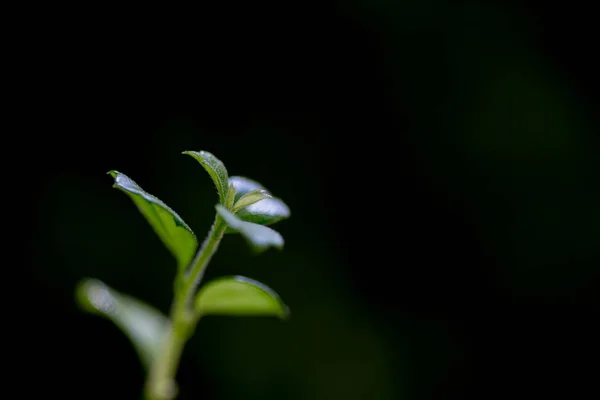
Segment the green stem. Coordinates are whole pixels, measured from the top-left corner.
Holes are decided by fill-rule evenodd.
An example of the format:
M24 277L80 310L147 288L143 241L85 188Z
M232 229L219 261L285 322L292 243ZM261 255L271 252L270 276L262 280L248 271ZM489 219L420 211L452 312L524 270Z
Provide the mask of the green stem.
M183 280L181 290L176 293L170 316L171 324L164 340L163 348L151 366L145 388L146 398L150 400L172 400L177 396L175 377L184 346L194 330L199 318L191 307L193 303L193 297L202 279L208 263L216 251L225 232L226 224L218 214L208 236L192 261L190 270Z

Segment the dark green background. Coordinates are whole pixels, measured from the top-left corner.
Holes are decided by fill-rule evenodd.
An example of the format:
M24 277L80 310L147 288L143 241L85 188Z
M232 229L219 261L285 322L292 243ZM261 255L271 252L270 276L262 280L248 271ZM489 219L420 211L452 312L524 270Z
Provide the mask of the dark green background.
M73 286L83 277L92 277L168 311L175 263L127 197L111 187L110 169L121 170L177 211L201 237L209 230L217 197L209 176L183 150L209 150L223 161L232 175L245 175L259 181L289 204L293 217L275 226L286 238L286 249L253 256L240 237L227 237L210 266L207 278L234 273L255 278L276 289L293 311L291 320L206 318L187 347L178 376L182 399L439 399L542 398L550 394L593 398L597 388L600 243L600 152L594 14L583 6L426 1L364 1L339 2L198 3L195 10L89 9L75 11L78 18L59 17L35 40L34 91L37 108L26 115L40 136L30 139L31 167L24 178L34 201L27 262L31 265L35 306L22 399L35 390L69 399L138 399L144 373L126 337L108 321L79 312L73 301Z

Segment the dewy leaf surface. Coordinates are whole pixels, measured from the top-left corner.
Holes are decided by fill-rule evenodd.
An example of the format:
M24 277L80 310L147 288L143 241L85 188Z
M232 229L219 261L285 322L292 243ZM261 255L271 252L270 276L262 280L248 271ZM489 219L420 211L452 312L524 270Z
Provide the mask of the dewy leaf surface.
M146 192L130 178L124 174L113 170L108 173L114 178L114 187L126 193L133 201L139 210L150 224L159 237L176 259L180 269L185 268L190 262L197 247L197 240L192 230L183 220L179 215L158 198Z

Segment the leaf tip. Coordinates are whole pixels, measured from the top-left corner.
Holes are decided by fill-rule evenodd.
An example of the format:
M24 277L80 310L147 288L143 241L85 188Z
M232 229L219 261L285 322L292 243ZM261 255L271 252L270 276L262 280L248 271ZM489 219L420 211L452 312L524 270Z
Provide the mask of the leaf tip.
M113 178L113 182L114 182L112 186L113 188L117 188L120 186L118 185L119 179L119 175L121 175L121 173L119 171L115 170L111 170L106 173L109 175Z
M86 278L78 283L75 290L76 303L85 311L92 313L96 313L100 312L110 314L114 308L113 297L108 287L102 282L96 279Z
M187 155L190 156L195 159L201 164L204 165L205 162L203 158L202 152L188 150L182 152L183 155Z
M265 196L265 198L273 198L273 197L268 191L264 189L261 189L259 190L261 194Z
M198 156L202 157L210 153L200 150L202 151L197 151L185 150L187 151L183 151L182 154L187 155L189 155L193 157Z
M280 251L282 251L284 247L285 242L282 236L280 234L280 240L276 243L273 244L273 247Z
M238 275L233 276L233 280L237 281L242 283L249 284L261 290L267 294L273 299L277 302L279 308L274 315L282 320L288 320L291 315L290 308L284 303L279 295L273 290L269 287L253 279Z
M285 243L285 241L282 235L278 232L271 229L276 235L276 239L273 243L272 246L279 250L283 250Z
M290 308L286 305L282 303L281 306L282 308L278 316L279 319L283 321L288 321L291 317L291 313Z

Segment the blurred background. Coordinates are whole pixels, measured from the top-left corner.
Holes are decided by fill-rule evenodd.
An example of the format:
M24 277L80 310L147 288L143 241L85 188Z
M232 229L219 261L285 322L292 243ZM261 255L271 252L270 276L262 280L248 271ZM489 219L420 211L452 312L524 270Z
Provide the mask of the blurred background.
M129 341L111 322L79 311L72 293L79 279L93 277L168 312L176 263L127 196L113 188L107 170L118 169L175 209L201 238L211 226L217 195L208 174L184 150L208 150L221 159L231 173L256 179L291 206L292 218L273 226L286 238L285 250L253 255L240 236L227 236L209 267L206 279L234 273L249 276L275 288L292 310L290 321L253 318L206 317L185 350L178 377L182 399L408 399L540 398L556 393L573 399L598 393L600 278L600 153L595 15L590 5L530 3L358 0L320 2L198 3L194 10L52 9L56 19L33 40L31 72L36 109L25 116L39 136L22 135L32 165L25 184L32 202L27 258L37 312L27 345L27 383L20 388L23 399L35 389L65 399L140 399L143 370Z

